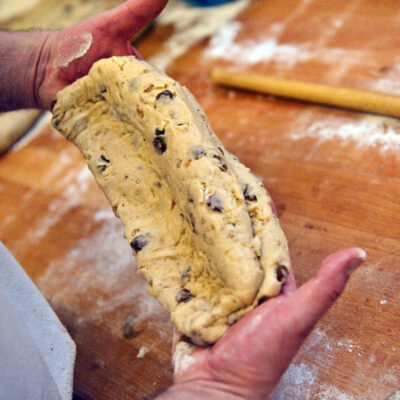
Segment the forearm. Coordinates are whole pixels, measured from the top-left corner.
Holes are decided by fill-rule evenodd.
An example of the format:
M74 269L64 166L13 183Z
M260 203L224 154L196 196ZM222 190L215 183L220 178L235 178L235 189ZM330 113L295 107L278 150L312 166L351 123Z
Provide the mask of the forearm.
M42 66L47 65L42 59L47 56L43 51L50 32L46 31L36 32L23 32L1 31L0 34L0 111L6 111L24 108L40 108L41 105L37 97L37 91L40 84L44 77L45 72Z

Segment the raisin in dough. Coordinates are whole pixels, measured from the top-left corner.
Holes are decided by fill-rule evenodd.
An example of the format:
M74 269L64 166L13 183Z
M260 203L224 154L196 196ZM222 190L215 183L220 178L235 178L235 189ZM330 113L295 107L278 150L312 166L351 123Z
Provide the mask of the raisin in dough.
M238 319L268 297L277 295L288 274L290 264L286 239L272 210L271 201L260 182L232 155L227 152L214 134L204 113L188 90L149 64L131 57L115 57L96 62L88 74L59 93L53 115L53 125L83 153L99 185L109 200L115 213L123 222L126 236L137 257L138 271L149 283L148 290L171 314L171 318L179 330L198 344L214 343Z

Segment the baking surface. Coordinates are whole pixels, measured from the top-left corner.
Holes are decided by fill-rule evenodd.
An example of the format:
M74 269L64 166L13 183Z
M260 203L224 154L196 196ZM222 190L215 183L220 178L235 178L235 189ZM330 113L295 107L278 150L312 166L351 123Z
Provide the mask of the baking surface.
M344 294L318 325L283 378L274 399L340 399L394 399L400 396L400 350L398 342L400 273L396 263L399 250L400 230L398 222L400 189L399 182L400 121L396 119L340 110L215 87L209 79L210 68L217 66L321 83L400 94L400 61L397 50L400 46L400 15L397 1L374 1L370 0L325 2L314 0L270 0L253 2L232 22L225 23L210 41L205 39L178 58L164 60L168 72L191 90L205 110L215 131L227 148L262 178L276 204L284 230L287 234L298 285L310 278L324 257L333 251L355 245L368 250L368 261L353 276ZM167 315L145 291L145 283L136 276L134 258L122 235L122 228L86 167L80 154L42 119L41 125L11 152L0 159L0 237L49 300L77 344L77 358L74 390L76 399L142 398L153 395L171 383L170 355L172 328ZM156 59L185 27L174 25L166 18L137 46L146 58Z

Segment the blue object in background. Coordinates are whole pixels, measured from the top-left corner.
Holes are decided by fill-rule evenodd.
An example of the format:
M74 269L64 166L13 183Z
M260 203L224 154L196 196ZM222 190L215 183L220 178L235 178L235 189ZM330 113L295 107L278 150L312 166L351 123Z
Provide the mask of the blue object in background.
M234 1L236 0L187 0L185 1L193 5L198 6L206 7L219 5L230 2Z

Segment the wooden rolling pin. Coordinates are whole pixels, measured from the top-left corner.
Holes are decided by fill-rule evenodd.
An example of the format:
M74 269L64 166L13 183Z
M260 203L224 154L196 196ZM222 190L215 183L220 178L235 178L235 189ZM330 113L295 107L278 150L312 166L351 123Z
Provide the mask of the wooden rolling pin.
M315 103L330 105L343 108L396 117L400 117L400 96L394 96L347 88L335 87L292 80L277 79L257 74L240 72L232 72L221 69L214 69L211 74L212 80L217 83L228 86L289 98Z

